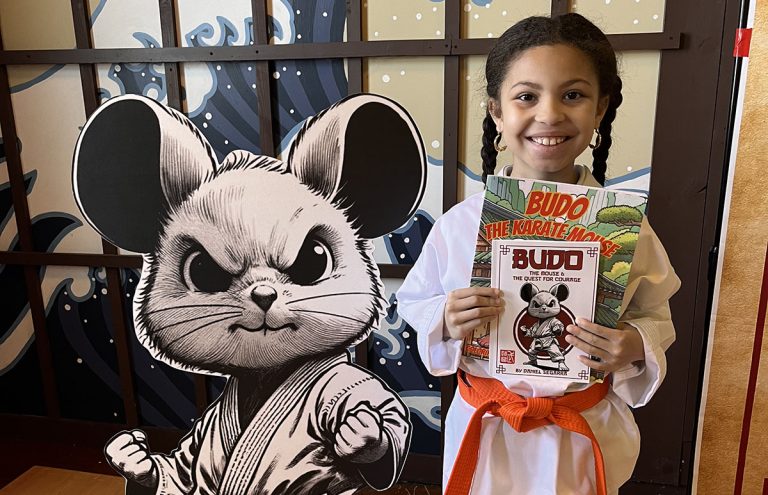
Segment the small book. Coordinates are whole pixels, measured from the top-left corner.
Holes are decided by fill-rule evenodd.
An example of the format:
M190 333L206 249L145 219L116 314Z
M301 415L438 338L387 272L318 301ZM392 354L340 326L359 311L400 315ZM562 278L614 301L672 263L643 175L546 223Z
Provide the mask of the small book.
M589 355L566 342L567 326L574 324L577 317L593 320L597 290L600 244L596 242L543 241L498 239L492 242L493 261L492 265L491 286L499 289L504 293L505 309L501 316L491 323L489 338L489 352L491 372L496 375L520 375L551 378L586 383L590 381L591 369L577 357Z

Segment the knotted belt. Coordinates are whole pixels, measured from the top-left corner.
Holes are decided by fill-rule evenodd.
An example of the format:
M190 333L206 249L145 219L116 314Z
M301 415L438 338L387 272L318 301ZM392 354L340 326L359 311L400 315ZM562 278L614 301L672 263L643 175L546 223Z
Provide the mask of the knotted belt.
M480 444L481 420L485 412L501 417L518 432L526 432L541 426L555 424L566 430L572 431L585 436L591 440L595 459L595 473L597 495L607 495L603 456L599 445L590 426L580 413L596 405L606 396L609 386L608 380L581 391L554 398L540 397L524 398L510 391L498 380L470 375L459 369L458 376L459 388L462 398L476 409L469 422L445 490L444 495L469 495L476 467Z

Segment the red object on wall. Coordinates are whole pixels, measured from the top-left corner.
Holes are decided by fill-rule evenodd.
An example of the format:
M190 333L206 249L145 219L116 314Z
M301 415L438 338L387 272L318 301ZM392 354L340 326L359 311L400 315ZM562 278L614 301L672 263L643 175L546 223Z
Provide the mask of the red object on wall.
M734 57L748 57L749 55L751 41L752 35L752 28L740 28L736 30L735 44L734 47Z

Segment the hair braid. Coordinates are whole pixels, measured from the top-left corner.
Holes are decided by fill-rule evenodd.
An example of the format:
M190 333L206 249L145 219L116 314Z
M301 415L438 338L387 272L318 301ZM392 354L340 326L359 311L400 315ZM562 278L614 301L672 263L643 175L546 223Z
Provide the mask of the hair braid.
M607 166L607 160L612 142L611 134L613 121L615 120L617 109L623 101L622 91L622 83L620 78L616 77L610 96L608 107L598 129L601 136L600 146L593 150L593 156L592 173L595 178L600 184L604 185Z
M494 145L494 140L497 134L496 126L489 112L486 116L483 121L483 130L481 154L482 160L482 182L486 184L487 176L495 173L497 152Z

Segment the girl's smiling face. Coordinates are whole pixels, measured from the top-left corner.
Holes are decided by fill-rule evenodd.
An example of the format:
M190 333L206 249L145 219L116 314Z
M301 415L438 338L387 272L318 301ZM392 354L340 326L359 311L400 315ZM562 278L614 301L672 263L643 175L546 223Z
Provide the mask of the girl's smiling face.
M499 102L492 99L488 104L498 132L502 133L502 142L507 144L514 157L514 176L572 183L577 180L578 175L573 166L575 160L588 146L608 106L609 96L601 96L596 72L592 62L581 50L565 44L539 46L526 50L509 64L506 75L499 92Z

